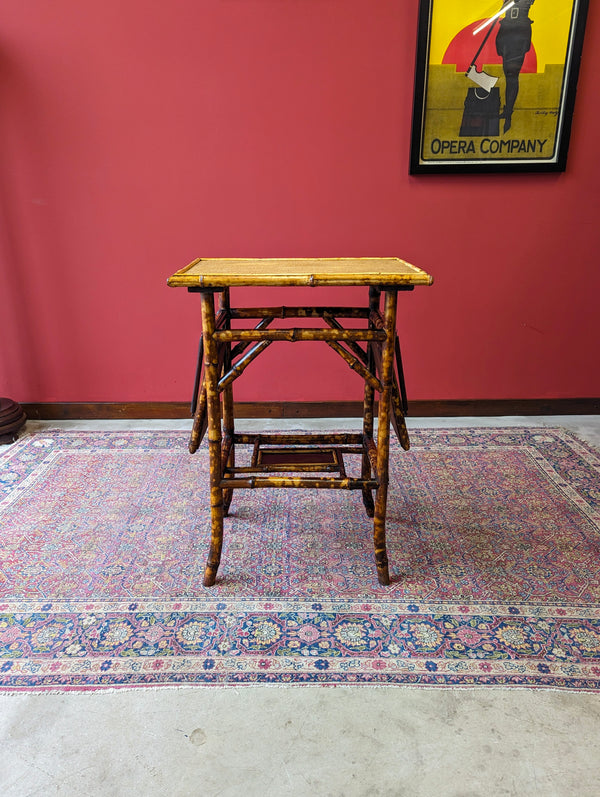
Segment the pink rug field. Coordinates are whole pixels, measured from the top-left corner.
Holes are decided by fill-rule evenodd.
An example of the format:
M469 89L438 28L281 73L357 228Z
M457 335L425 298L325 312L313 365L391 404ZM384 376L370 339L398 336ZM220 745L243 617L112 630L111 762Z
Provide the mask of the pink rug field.
M225 529L225 543L217 585L204 589L202 579L210 532L207 448L188 454L186 434L170 432L46 432L27 435L0 450L0 691L39 691L189 684L411 684L427 686L523 686L600 691L600 454L560 428L413 430L409 453L392 445L388 527L391 587L378 586L373 558L371 523L364 513L360 494L342 491L278 490L236 491Z

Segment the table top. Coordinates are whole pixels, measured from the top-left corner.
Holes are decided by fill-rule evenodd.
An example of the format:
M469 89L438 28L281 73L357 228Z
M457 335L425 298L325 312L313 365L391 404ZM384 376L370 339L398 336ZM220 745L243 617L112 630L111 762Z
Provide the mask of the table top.
M431 285L434 279L423 270L398 258L301 258L251 259L199 258L169 277L167 284L172 287L223 288L234 286L338 286L374 285L387 286Z

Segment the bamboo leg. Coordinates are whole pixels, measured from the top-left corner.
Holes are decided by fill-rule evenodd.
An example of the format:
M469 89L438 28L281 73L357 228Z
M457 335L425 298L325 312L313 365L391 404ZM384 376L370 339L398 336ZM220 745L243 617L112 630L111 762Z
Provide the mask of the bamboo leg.
M229 456L223 466L233 467L235 466L234 421L234 414L233 391L232 384L230 384L223 390L223 433L228 444L230 442ZM230 328L231 324L230 319L230 303L229 288L223 291L221 300L222 304L222 308L227 314L226 328ZM225 489L223 492L223 511L224 517L228 515L233 495L233 489ZM225 344L224 361L224 370L226 374L231 370L231 354L232 344Z
M364 391L363 414L363 434L365 438L372 438L373 434L374 390L371 384L365 381ZM365 486L362 491L363 502L368 517L373 518L375 513L375 506L371 490ZM371 468L370 461L366 447L364 447L362 461L361 477L368 480L371 476ZM378 289L374 288L370 288L369 294L370 308L370 312L378 308L380 293ZM367 343L367 367L371 373L374 373L374 363L372 346ZM370 320L369 327L373 323Z
M195 453L203 440L207 427L207 397L205 380L203 380L199 398L196 402L196 407L192 429L188 447L191 454Z
M191 405L191 414L195 416L199 392L202 382L203 358L203 338L201 333L200 338L198 351L197 364L194 385L193 395Z
M214 296L212 292L201 291L205 368L205 383L207 399L208 431L210 470L211 532L210 548L204 575L204 586L214 586L221 555L223 536L223 491L220 486L221 478L221 415L220 400L218 388L219 370L218 348L213 337L215 329Z
M394 382L392 390L392 401L391 416L392 424L402 448L407 452L410 448L410 441L408 432L402 407L400 391L394 373Z
M408 407L400 346L397 334L395 337L395 359L394 382L392 394L392 422L399 441L403 449L407 451L410 449L410 441L408 432L405 421Z
M398 377L402 411L405 416L408 414L408 405L402 358L399 340L396 334L395 345L395 356L396 368Z
M364 391L363 416L363 431L365 438L373 436L373 417L374 391L372 387L369 383L365 382ZM362 492L363 503L368 517L373 518L375 513L375 507L371 490L367 487L363 487ZM361 477L363 479L370 479L371 475L371 465L366 446L363 446Z
M231 437L232 442L227 461L225 465L230 468L235 467L235 446L233 443L233 403L232 390L230 386L226 391L223 402L224 418L225 419L229 407L231 407L231 432L229 433L225 430L225 435ZM223 492L223 512L224 516L228 516L233 496L233 489L225 489Z
M375 556L379 583L386 586L390 584L386 545L385 524L389 475L389 446L391 398L392 394L397 295L397 290L387 289L385 293L384 316L384 325L386 336L382 349L380 378L383 385L383 391L380 396L379 402L377 448L377 465L379 481L375 502L374 535Z

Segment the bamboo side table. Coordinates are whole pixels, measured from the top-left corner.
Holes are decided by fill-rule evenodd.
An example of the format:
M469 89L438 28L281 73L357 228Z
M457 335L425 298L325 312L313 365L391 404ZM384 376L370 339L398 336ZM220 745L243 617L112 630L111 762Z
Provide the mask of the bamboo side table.
M360 490L367 515L373 518L375 558L379 584L390 584L385 532L387 498L390 422L405 450L410 446L405 423L406 397L396 325L397 294L420 285L432 285L432 277L420 269L397 258L340 259L198 259L169 277L168 286L182 286L201 297L202 327L192 409L194 420L188 449L194 454L208 430L210 468L211 542L204 577L204 586L213 586L220 562L223 538L223 519L228 513L234 489L250 489L274 487ZM232 384L255 359L274 342L322 341L339 354L364 380L363 434L236 434ZM364 286L369 288L369 303L363 307L287 307L232 308L229 288L236 286ZM275 328L271 326L277 318L322 319L322 327ZM361 478L348 477L344 463L344 454L361 455ZM237 445L253 446L251 465L236 468L235 453ZM377 436L374 440L374 393L379 393ZM232 320L255 321L254 327L232 328ZM358 326L345 327L340 320L363 320ZM215 293L220 295L219 313L215 313ZM383 315L380 310L381 294L384 298Z

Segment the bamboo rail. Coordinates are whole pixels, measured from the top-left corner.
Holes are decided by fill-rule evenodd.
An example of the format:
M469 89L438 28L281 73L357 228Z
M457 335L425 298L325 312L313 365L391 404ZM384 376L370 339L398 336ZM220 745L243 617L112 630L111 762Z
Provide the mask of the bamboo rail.
M367 365L368 359L367 353L354 341L346 341L347 346L352 350L357 358L365 365ZM323 316L324 321L332 328L344 329L334 316L332 313L324 313Z
M258 357L273 341L265 340L255 344L236 364L232 366L222 378L218 381L218 387L220 391L232 384L234 380L240 376L252 361Z
M218 342L247 341L255 341L270 340L295 342L300 341L347 341L385 341L385 332L377 330L344 330L300 328L291 328L289 329L251 330L223 330L214 332L214 339Z
M343 479L327 477L319 478L304 477L300 478L288 477L276 477L256 476L258 477L240 478L235 477L222 480L220 486L224 488L233 489L287 488L328 489L362 490L365 486L370 489L378 489L378 481L372 480L366 481L359 479L347 478Z
M321 433L299 434L263 433L259 434L245 433L235 433L234 440L235 444L255 445L256 441L260 441L260 444L269 445L292 445L296 446L329 445L358 444L362 445L362 435L357 433Z
M243 353L249 345L250 345L251 341L244 341L246 342L241 342L231 349L231 355L232 359L234 359ZM261 330L267 328L271 324L274 319L274 316L266 316L260 323L256 325L255 330Z
M272 464L261 466L236 466L235 469L227 469L227 473L232 476L236 476L242 474L279 472L283 473L294 472L311 472L315 473L336 472L340 472L340 468L339 464L322 464L324 463L315 464L297 465L289 463L278 465Z
M327 345L335 351L345 360L352 370L359 374L362 378L372 386L374 390L381 392L383 388L380 381L370 373L368 369L355 357L348 353L338 342L326 340Z
M258 308L236 308L231 310L231 319L252 319L266 317L283 319L294 318L322 318L326 315L330 314L333 316L343 318L368 318L369 310L365 308L357 307L331 307L327 306L321 307L291 307L284 306L280 307Z

